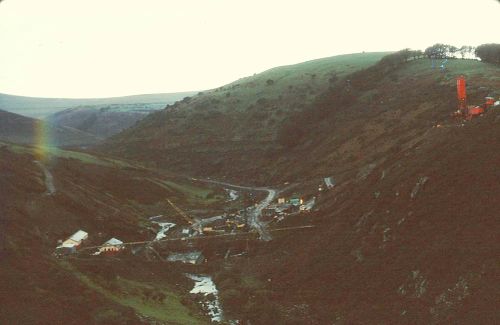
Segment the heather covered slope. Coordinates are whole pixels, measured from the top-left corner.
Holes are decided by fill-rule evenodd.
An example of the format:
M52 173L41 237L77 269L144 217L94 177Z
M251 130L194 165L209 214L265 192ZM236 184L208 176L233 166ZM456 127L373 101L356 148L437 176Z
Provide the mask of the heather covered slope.
M147 324L156 321L178 324L206 324L197 307L186 298L192 283L174 267L167 268L162 263L150 262L142 256L132 256L130 252L117 257L105 258L85 255L59 260L52 255L59 239L65 239L80 228L89 233L89 245L99 245L112 237L126 241L150 240L154 238L158 229L148 218L169 211L166 196L182 207L194 206L209 209L221 198L209 189L195 187L185 180L147 170L139 166L77 152L59 150L44 154L51 158L35 163L34 159L40 159L40 152L27 147L0 143L0 254L2 258L0 272L0 324ZM55 191L49 195L42 164L52 176ZM145 297L152 292L164 294L167 298L161 303ZM183 226L183 220L171 211L171 221ZM213 194L208 198L198 193Z
M462 74L466 76L468 84L468 99L470 104L483 104L485 96L500 96L500 67L475 61L465 60L451 60L446 72L431 69L428 60L422 59L405 63L397 67L389 67L379 64L349 76L349 80L326 92L316 101L311 109L294 115L282 125L279 141L283 149L271 165L274 170L280 171L279 176L285 179L302 179L334 174L341 178L350 179L369 170L386 161L392 156L419 144L435 126L440 125L447 129L459 122L451 117L457 106L456 97L456 77ZM264 164L262 170L267 170Z
M320 211L302 221L318 224L317 232L284 236L259 252L264 255L254 265L254 269L242 273L259 274L262 279L272 279L273 301L287 323L294 321L321 324L334 319L336 324L365 324L380 323L403 324L492 324L499 316L496 301L498 294L498 212L500 208L500 173L498 167L500 163L500 110L495 110L465 125L430 129L417 144L386 157L384 161L362 176L341 182L338 187L320 197ZM293 313L294 307L305 303L307 314L300 317Z

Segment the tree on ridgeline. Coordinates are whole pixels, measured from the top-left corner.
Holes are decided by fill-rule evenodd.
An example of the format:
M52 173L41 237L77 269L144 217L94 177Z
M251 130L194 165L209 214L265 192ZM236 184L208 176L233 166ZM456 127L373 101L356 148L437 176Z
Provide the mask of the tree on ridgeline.
M484 62L492 63L496 64L500 64L500 44L491 43L489 44L483 44L479 46L475 49L475 55L479 58Z
M412 50L408 48L407 48L397 52L389 54L385 56L380 60L380 64L383 65L392 66L394 67L409 61L411 59L416 59L421 58L423 54L421 51L417 50Z
M449 48L450 46L445 44L437 43L425 49L424 54L430 59L445 59L449 57Z
M474 53L475 48L472 46L463 45L463 46L458 49L458 54L459 52L462 59L463 59L468 55L473 55Z

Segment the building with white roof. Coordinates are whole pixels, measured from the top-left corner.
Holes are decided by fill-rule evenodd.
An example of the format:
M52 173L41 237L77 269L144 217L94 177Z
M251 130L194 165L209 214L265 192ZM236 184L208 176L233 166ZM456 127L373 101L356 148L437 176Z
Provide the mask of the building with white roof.
M76 252L76 250L82 243L84 241L88 238L88 233L82 230L79 230L57 246L55 252L56 256L62 256L72 254Z
M123 243L121 240L115 238L111 238L102 245L103 246L99 248L99 251L105 253L116 253L123 249L124 248Z
M80 246L82 242L88 238L88 233L82 230L79 230L63 242L61 246L64 247L76 247Z

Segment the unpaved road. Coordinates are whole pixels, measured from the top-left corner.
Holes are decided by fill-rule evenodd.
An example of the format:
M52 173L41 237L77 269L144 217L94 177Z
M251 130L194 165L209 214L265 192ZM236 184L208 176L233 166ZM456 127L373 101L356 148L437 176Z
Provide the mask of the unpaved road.
M237 185L211 180L202 179L198 179L192 178L192 180L199 181L221 185L229 187L242 189L247 190L260 191L264 191L268 192L267 197L256 206L252 208L249 212L248 219L248 224L259 233L260 237L259 239L266 241L270 241L272 237L267 229L267 225L260 220L261 215L263 209L267 207L274 199L277 193L277 191L273 189L261 187L250 187Z
M53 177L49 170L39 161L34 161L35 164L39 166L42 171L43 171L45 179L45 185L47 190L46 193L48 195L53 195L56 191L56 189L53 182Z

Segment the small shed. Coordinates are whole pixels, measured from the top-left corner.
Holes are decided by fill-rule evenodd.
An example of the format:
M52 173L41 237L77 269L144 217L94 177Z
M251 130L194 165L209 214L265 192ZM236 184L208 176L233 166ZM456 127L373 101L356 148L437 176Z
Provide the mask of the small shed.
M63 244L57 247L56 246L55 253L54 251L55 256L60 257L70 255L76 252L76 247L73 245L65 245Z
M276 213L288 213L292 211L292 205L290 204L283 204L275 209Z
M268 207L263 209L262 210L262 216L267 217L271 217L275 215L276 213L276 208Z
M299 197L291 197L289 201L291 205L296 206L301 206L299 205L303 204L303 199L302 199Z
M172 262L180 262L188 264L192 264L195 265L203 263L204 259L204 257L201 251L192 251L194 252L180 253L173 253L171 254L167 257L167 261Z
M335 180L331 177L326 177L325 179L324 177L324 182L327 188L328 189L329 189L333 188L336 184Z
M121 240L115 238L111 238L111 239L105 242L98 250L102 253L113 254L118 252L124 248L123 243Z

